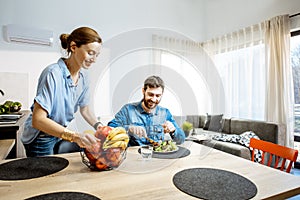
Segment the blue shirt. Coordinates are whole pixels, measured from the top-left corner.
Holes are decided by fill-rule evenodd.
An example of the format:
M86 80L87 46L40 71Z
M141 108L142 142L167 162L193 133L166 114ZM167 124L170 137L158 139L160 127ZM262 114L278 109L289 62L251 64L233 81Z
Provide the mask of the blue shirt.
M47 111L48 115L47 117L51 119L61 125L66 127L74 118L74 113L76 113L79 107L87 106L89 102L89 82L86 70L81 70L79 74L79 79L77 85L74 85L72 80L71 75L63 59L61 57L57 63L52 64L45 68L42 72L39 78L36 97L34 99L41 107ZM26 121L24 127L24 131L21 139L24 144L28 144L32 142L36 137L40 131L32 127L32 113ZM34 103L32 103L31 109L33 112Z
M158 106L155 108L154 112L150 113L145 112L143 108L141 102L137 102L133 103L130 103L123 106L120 111L116 114L114 119L108 123L108 126L115 127L121 126L128 130L129 125L137 126L141 126L145 128L148 136L150 138L157 142L164 139L164 134L162 125L167 121L169 121L173 124L176 129L174 133L173 141L174 141L178 144L184 143L185 139L185 135L182 129L179 127L168 109ZM150 143L143 137L139 138L138 136L130 134L130 141L129 145L133 146L134 145L138 145L136 146L148 144Z

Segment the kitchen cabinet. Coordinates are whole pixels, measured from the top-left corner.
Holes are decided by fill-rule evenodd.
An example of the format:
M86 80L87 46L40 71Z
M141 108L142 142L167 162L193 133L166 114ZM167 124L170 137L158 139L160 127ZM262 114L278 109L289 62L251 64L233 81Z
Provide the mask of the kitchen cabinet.
M16 123L12 124L1 124L0 127L0 140L7 139L15 139L15 143L7 158L15 158L26 157L25 150L23 145L20 139L21 133L22 132L24 127L24 123L28 116L31 112L30 110L21 110L23 111L19 111L24 114L23 115L20 119L18 119Z

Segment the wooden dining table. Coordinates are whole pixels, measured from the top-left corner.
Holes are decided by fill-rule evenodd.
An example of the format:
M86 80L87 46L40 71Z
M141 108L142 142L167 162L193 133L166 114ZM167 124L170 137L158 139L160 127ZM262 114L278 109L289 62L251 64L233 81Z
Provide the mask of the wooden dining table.
M138 152L138 147L129 147L127 151L126 158L118 168L107 171L91 171L82 161L80 153L74 153L55 155L69 160L69 165L59 172L43 177L25 180L9 181L0 181L0 199L15 199L24 199L43 194L57 192L83 192L97 197L103 200L110 199L128 199L132 200L139 199L181 199L198 199L181 191L174 186L172 179L175 174L185 169L196 168L208 168L226 170L240 175L252 181L257 187L257 193L253 199L284 199L295 195L300 194L300 178L291 174L256 163L191 141L187 141L181 146L190 150L190 155L182 158L174 159L167 159L153 158L148 161L142 160L141 156ZM11 160L5 160L0 163L7 162Z

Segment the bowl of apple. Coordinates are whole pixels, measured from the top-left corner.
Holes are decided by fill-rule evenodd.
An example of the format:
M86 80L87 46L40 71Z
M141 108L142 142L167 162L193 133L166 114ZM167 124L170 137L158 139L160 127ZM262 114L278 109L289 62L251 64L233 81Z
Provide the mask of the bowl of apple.
M129 140L129 137L126 131L123 127L118 127L114 128L107 126L103 126L99 128L93 133L96 137L100 139L100 140L97 144L90 148L86 148L81 152L82 162L88 167L92 170L97 171L101 171L114 169L118 167L123 161L126 157L126 152Z

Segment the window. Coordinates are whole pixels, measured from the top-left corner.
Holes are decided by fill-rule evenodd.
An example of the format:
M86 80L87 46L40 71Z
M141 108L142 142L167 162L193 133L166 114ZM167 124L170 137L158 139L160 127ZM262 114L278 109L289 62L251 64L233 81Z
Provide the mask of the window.
M293 72L294 90L295 105L294 112L295 117L294 140L295 140L294 144L294 148L299 150L300 152L300 31L296 31L291 33L291 63ZM300 156L298 156L297 163L294 165L298 168L300 168Z
M183 78L188 84L193 92L198 103L195 109L195 105L191 105L191 110L194 110L195 113L187 113L190 114L211 112L211 105L210 92L207 88L207 85L201 74L197 68L182 58L174 54L168 53L163 51L160 58L162 66L170 66L170 68L180 74ZM175 94L169 93L164 94L163 101L162 99L161 105L169 108L173 115L183 115L179 107L172 106L171 102L173 102L172 97L175 101ZM177 80L178 84L182 84L182 82ZM183 102L181 103L189 104L189 102Z
M298 151L300 152L300 31L296 31L291 33L291 37L292 36L290 41L291 45L290 44L291 50L291 63L293 76L294 90L294 102L295 100L294 111L295 120L294 129L294 148L299 150ZM298 156L298 159L296 164L294 165L298 168L300 168L300 156Z

